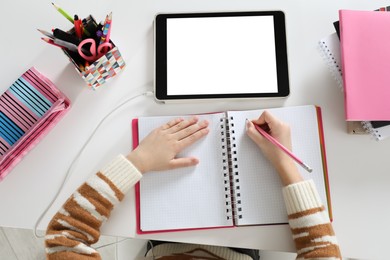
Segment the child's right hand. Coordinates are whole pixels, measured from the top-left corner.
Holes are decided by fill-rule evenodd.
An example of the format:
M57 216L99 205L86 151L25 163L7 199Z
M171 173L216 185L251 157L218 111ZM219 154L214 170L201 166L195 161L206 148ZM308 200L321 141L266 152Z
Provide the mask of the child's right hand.
M263 128L280 143L291 151L292 150L291 135L291 131L289 125L279 120L267 111L264 111L257 120L247 121L246 130L248 135L258 146L269 161L271 162L278 172L282 180L285 185L290 184L291 181L302 180L294 162L284 151L274 144L272 143L257 131L254 125L255 124Z

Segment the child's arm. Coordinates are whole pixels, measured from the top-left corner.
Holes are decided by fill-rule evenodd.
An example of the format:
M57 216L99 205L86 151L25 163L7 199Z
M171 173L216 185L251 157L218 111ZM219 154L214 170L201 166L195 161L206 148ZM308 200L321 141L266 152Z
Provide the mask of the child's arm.
M124 156L120 155L95 175L91 177L72 195L55 215L52 219L48 226L45 238L46 254L48 259L100 259L98 252L90 246L99 240L100 234L100 226L109 218L111 211L115 205L121 201L126 193L142 176L141 174Z
M252 140L257 144L263 153L275 167L284 186L283 193L288 215L290 226L297 251L298 259L341 259L341 255L334 231L329 219L328 214L321 201L313 181L304 181L292 159L288 156L278 147L273 144L260 134L258 133L253 124L265 126L269 129L269 133L276 139L286 147L291 150L291 138L289 126L282 122L266 111L258 119L247 122L247 133Z
M291 184L283 188L283 194L287 210L289 222L298 255L296 259L342 259L338 243L331 223L329 219L329 215L321 201L314 183L312 180L307 181L303 181Z
M100 259L100 254L90 246L97 242L100 236L100 227L109 217L113 207L122 200L129 189L140 180L144 172L178 168L197 164L198 160L192 157L184 158L175 158L178 153L204 136L208 133L207 121L198 122L196 117L188 120L176 119L154 130L141 142L137 148L126 157L120 155L95 175L89 178L65 203L52 219L48 226L45 239L47 259Z

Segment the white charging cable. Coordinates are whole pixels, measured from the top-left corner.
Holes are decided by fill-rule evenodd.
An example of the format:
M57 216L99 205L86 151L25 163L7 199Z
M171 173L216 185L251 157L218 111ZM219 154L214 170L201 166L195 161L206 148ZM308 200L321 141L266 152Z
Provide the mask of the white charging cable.
M115 112L123 106L127 104L131 101L139 97L144 96L151 96L154 94L152 91L148 91L141 94L136 95L127 99L121 103L112 110L105 116L103 117L92 133L83 145L73 160L68 169L64 179L59 189L56 194L53 198L50 203L47 207L42 213L39 217L35 224L34 229L34 233L35 237L40 238L44 238L44 235L39 235L37 232L38 226L41 222L43 218L54 203L63 189L65 185L71 176L73 172L73 170L77 165L77 163L82 155L82 154L89 143L94 136L97 131L100 127L106 120L108 118Z

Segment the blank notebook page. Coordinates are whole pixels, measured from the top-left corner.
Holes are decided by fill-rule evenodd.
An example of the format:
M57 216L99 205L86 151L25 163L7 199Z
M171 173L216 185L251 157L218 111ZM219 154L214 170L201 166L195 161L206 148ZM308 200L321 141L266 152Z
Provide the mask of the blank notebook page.
M208 119L210 132L200 140L182 152L178 157L193 156L199 159L200 163L196 166L161 172L152 172L144 175L140 182L140 195L141 231L148 231L211 227L232 226L232 220L227 219L222 159L221 134L220 118L225 116L222 112L221 114L212 114L199 116L199 120ZM176 117L148 117L146 118L139 118L139 136L141 140L153 129Z
M238 220L238 225L250 225L263 224L284 223L288 222L287 215L282 194L282 185L278 175L273 167L250 138L246 135L245 124L246 117L250 120L257 119L264 110L256 110L244 112L229 112L228 116L233 118L234 128L235 132L239 177L239 181L240 205L242 218ZM313 168L313 173L308 173L298 165L297 167L305 179L312 178L315 182L323 203L327 207L326 193L325 186L320 143L319 138L316 108L313 106L301 106L299 107L289 107L272 109L268 109L271 113L281 120L289 124L291 129L293 152L296 156Z

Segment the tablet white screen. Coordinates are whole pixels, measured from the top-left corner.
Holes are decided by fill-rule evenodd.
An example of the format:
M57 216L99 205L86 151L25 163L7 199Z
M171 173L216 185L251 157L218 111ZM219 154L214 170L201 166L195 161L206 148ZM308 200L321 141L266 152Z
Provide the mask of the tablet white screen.
M244 93L274 93L278 92L277 78L275 44L273 16L248 16L244 17L226 17L178 18L167 18L167 95L223 94Z

